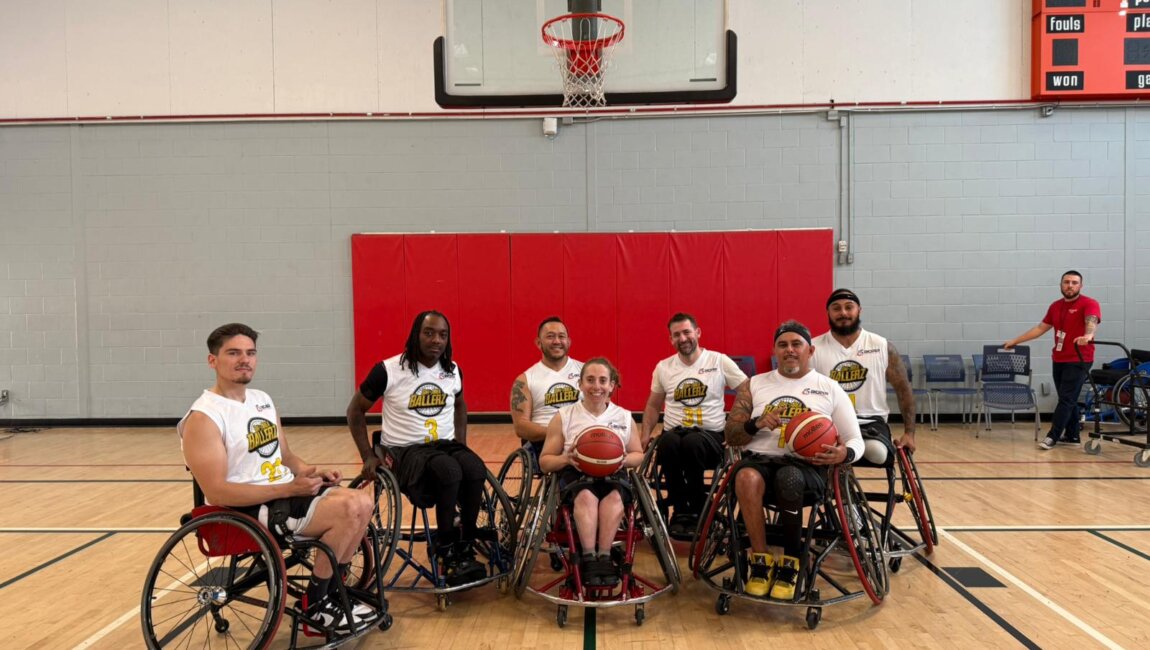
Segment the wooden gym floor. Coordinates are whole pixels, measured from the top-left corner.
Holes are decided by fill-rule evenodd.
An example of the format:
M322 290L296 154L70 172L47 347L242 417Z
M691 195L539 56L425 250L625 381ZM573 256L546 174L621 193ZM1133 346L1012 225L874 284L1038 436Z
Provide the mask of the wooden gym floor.
M971 426L945 425L937 433L922 429L917 459L940 530L941 544L932 556L905 559L885 603L875 609L859 600L824 609L822 624L813 632L804 628L804 609L772 607L736 600L726 617L714 613L715 593L688 577L680 593L648 603L646 624L636 627L630 607L598 611L591 621L576 607L565 630L556 627L554 606L527 594L521 601L490 586L461 594L445 612L437 612L431 596L394 594L390 598L396 625L387 632L373 631L354 648L488 648L753 648L767 641L821 648L1150 647L1150 470L1132 465L1133 448L1104 442L1101 455L1089 456L1069 445L1045 453L1035 448L1031 429L1021 423L1012 428L1004 423L976 440ZM144 575L160 545L192 502L174 430L157 428L53 429L0 435L0 645L13 648L122 648L142 646L137 609ZM350 437L344 427L288 427L292 447L308 461L354 473L358 466L340 463L356 456ZM472 425L472 445L495 469L516 443L508 425ZM686 575L686 545L675 545Z

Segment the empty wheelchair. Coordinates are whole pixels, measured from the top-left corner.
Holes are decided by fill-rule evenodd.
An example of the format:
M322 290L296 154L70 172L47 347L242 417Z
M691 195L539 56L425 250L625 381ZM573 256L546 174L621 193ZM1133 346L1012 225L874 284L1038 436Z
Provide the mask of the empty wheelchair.
M823 607L865 597L877 605L881 603L888 591L887 557L883 538L863 491L849 466L835 466L830 470L825 493L807 503L798 581L793 600L780 600L747 595L744 588L749 576L749 540L739 511L734 476L745 465L742 461L722 467L715 479L708 503L691 546L690 566L694 576L719 593L714 607L720 616L729 613L732 599L736 598L776 605L807 608L806 621L808 628L815 629L821 620ZM859 586L853 590L844 582L842 573L826 566L830 556L848 557ZM781 540L776 511L768 508L767 544L780 545ZM824 597L822 590L832 588L836 594Z
M326 554L332 566L339 566L332 549L317 540L280 538L251 516L228 508L203 505L203 496L196 486L196 507L181 518L181 527L166 540L148 570L141 598L141 626L147 648L195 647L221 644L225 647L266 648L276 636L285 612L291 620L290 647L299 647L301 631L305 636L322 638L323 647L334 647L360 637L375 628L387 631L393 623L375 565L382 542L376 525L369 525L357 557L359 566L337 583L337 601L347 619L360 621L352 630L325 629L322 621L311 618L296 604L288 604L289 597L302 597L316 553ZM353 617L352 611L365 604L373 613L367 618Z
M543 485L526 509L524 523L524 543L517 549L515 573L513 581L517 597L529 592L557 605L556 621L560 628L567 624L569 606L600 608L634 606L634 621L640 626L646 618L645 604L654 598L669 592L676 593L681 581L681 574L663 522L644 480L633 470L629 470L621 487L630 490L633 499L624 507L624 515L610 554L617 572L617 581L610 585L590 585L581 574L579 559L582 551L573 523L572 507L567 501L584 484L581 480L560 489L555 474L545 476ZM652 568L650 558L638 552L645 540L654 554L659 574L650 578L641 574ZM540 554L551 554L551 573L536 568ZM637 564L644 567L644 571L637 570Z
M435 594L437 607L442 612L449 605L452 594L494 582L504 594L509 587L513 565L517 528L515 511L506 493L494 475L487 470L477 524L477 536L470 546L483 566L483 575L459 584L449 584L444 559L436 552L439 524L427 512L434 509L434 504L412 501L410 495L402 494L397 480L391 469L394 461L385 447L377 444L375 452L385 459L376 476L377 508L381 521L390 533L384 536L385 547L377 564L381 567L383 589L390 591ZM411 514L405 524L402 512L405 499L411 506Z
M1150 351L1140 350L1129 350L1120 342L1094 341L1095 346L1115 346L1122 350L1126 357L1104 365L1102 369L1092 370L1088 376L1085 405L1086 418L1094 422L1093 430L1089 432L1084 451L1092 455L1101 453L1101 441L1107 441L1135 447L1134 463L1140 467L1150 467L1150 429L1148 425L1150 409ZM1115 415L1123 427L1119 430L1102 431L1103 415L1108 411Z
M920 551L930 555L938 543L938 536L929 501L912 454L907 452L905 448L895 447L891 441L884 437L866 437L868 441L877 441L887 447L886 461L878 465L863 457L851 466L856 469L875 469L882 470L886 485L886 491L870 491L864 492L878 526L880 537L884 542L889 567L892 572L897 572L901 566L902 558ZM899 504L905 504L914 526L914 532L901 528L894 523Z

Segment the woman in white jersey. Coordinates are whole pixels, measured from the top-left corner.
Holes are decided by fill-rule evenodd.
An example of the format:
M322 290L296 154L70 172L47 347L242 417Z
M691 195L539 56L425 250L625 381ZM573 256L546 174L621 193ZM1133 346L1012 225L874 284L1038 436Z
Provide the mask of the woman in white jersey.
M626 453L622 468L639 467L643 457L642 447L630 412L611 402L610 398L619 381L618 372L607 359L599 357L585 362L580 375L582 398L579 402L561 408L549 423L546 437L539 461L541 470L548 473L559 472L560 489L573 485L574 501L573 515L582 551L581 573L588 586L610 586L619 580L609 552L623 515L625 503L630 499L629 491L619 481L623 470L611 477L589 480L577 467L572 449L574 441L579 433L590 427L606 427L615 432L623 442Z

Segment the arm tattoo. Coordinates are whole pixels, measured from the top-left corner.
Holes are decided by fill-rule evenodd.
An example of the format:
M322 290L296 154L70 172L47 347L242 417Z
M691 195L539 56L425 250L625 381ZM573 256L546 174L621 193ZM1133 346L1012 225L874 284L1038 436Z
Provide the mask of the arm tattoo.
M1089 335L1093 334L1096 328L1099 321L1098 317L1094 315L1088 315L1085 320L1085 334Z
M905 432L914 433L915 429L916 408L912 387L907 379L908 375L900 354L893 344L888 343L888 357L887 380L895 390L900 412L904 424Z
M739 385L736 390L736 396L731 410L728 415L725 427L725 438L728 445L735 446L742 446L748 443L751 439L744 429L744 424L751 419L751 414L753 407L753 402L749 388L749 379Z
M513 411L521 411L521 407L527 402L527 397L524 391L526 387L526 383L517 379L513 385L511 399L511 407Z

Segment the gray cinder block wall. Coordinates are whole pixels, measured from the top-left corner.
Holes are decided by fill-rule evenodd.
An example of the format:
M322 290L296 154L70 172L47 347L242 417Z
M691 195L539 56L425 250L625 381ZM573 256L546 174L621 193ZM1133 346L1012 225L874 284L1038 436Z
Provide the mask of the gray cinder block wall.
M849 130L821 113L628 119L562 125L557 139L542 138L537 118L519 120L30 126L0 128L0 387L12 391L0 419L178 417L210 380L203 340L213 327L228 320L245 320L264 332L260 381L288 416L339 416L353 388L349 236L358 232L707 230L749 228L838 227L840 202L851 196L853 264L836 267L836 283L854 287L864 299L864 322L916 358L930 352L970 353L1019 333L1039 320L1067 267L1086 274L1086 291L1104 305L1102 337L1150 348L1150 265L1140 253L1150 245L1150 223L1143 199L1150 175L1150 118L1144 110L1116 108L1057 111L1047 119L1034 110L851 114ZM1035 342L1038 382L1049 381L1048 340Z

